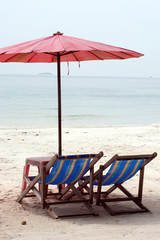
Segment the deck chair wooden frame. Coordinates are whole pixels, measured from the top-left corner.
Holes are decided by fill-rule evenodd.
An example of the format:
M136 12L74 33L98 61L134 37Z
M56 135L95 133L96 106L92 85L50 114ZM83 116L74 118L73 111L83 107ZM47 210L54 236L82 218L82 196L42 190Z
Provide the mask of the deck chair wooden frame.
M64 160L60 160L58 155L56 155L50 160L46 166L42 166L42 167L39 174L35 177L31 177L24 174L23 178L24 176L25 181L28 185L25 189L17 199L17 202L21 202L23 198L28 197L37 197L41 204L42 208L46 208L47 209L49 214L52 218L67 217L74 216L89 215L93 215L95 216L99 214L93 209L91 205L93 201L93 184L94 166L97 161L103 156L103 151L98 154L80 155L76 155L76 160L81 159L86 156L87 157L91 158L88 168L86 172L90 172L90 177L89 184L90 188L89 193L89 198L86 199L77 188L76 186L76 182L72 182L68 183L66 187L63 189L61 193L57 193L49 194L46 190L46 175L54 165L57 161L74 160L71 155L69 156L64 156ZM55 212L50 206L53 205L63 204L67 204L68 203L83 203L86 208L87 208L88 212L80 213L73 213L65 215L62 215L58 216ZM68 192L70 192L74 194L72 195L76 195L77 199L75 200L71 200L65 199L65 197ZM59 195L58 200L59 201L54 201L52 202L47 199L50 195ZM40 182L41 182L40 186L40 190L37 189L35 185ZM28 193L32 190L33 194Z
M93 193L93 195L96 200L96 205L101 205L108 211L110 215L122 214L127 213L148 212L149 212L149 208L148 210L142 203L143 184L144 178L144 169L146 165L147 164L153 159L157 156L157 153L152 153L154 154L141 155L121 156L115 155L105 164L100 166L98 170L94 173L94 179L97 178L98 180L98 184L97 191ZM110 188L106 191L102 191L102 182L104 170L111 166L115 161L119 161L130 160L134 161L138 159L139 160L143 159L144 160L140 168L139 169L139 179L138 192L137 196L133 196L123 185L124 181L121 182L116 184L112 184ZM135 210L119 211L115 211L109 207L108 203L113 202L124 202L126 201L133 201L139 208ZM117 188L122 191L125 196L126 194L126 197L113 197L115 198L109 196L112 192L116 190ZM88 179L84 180L86 179L81 180L79 187L79 191L80 190L84 188L88 191L89 191L89 187L87 185L89 181L89 177ZM68 197L68 198L72 196L72 194Z

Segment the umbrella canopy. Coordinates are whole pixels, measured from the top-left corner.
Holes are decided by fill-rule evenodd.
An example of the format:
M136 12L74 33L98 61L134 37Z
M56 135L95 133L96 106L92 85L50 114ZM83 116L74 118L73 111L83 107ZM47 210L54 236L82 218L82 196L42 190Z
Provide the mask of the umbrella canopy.
M62 150L61 121L61 85L60 66L60 62L84 61L93 60L118 59L137 58L143 56L143 54L130 50L122 48L112 46L101 43L85 40L68 36L66 36L59 32L57 32L51 36L30 41L14 45L0 49L0 62L13 62L36 63L44 63L57 62L57 69L58 91L58 134L59 138L58 143L59 148L58 152L61 156Z
M66 36L59 32L51 36L18 44L3 48L0 49L0 62L29 62L34 63L43 62L57 62L58 53L61 57L60 62L83 61L93 60L116 59L123 59L139 57L144 55L137 52L122 48L112 46L101 43L90 41L72 37Z

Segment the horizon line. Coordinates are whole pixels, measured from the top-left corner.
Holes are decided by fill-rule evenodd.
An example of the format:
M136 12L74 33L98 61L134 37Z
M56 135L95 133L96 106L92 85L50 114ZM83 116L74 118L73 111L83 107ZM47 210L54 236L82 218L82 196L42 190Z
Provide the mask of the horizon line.
M131 78L148 79L160 79L160 77L148 76L116 76L100 75L95 75L97 76L93 75L60 75L63 77L69 77L74 78L72 77L77 77L82 78L80 77L96 78L98 77L103 78ZM1 74L0 72L0 76L34 76L45 77L43 76L52 77L56 77L58 76L50 72L45 72L43 73L24 73L26 74L20 73L3 73Z

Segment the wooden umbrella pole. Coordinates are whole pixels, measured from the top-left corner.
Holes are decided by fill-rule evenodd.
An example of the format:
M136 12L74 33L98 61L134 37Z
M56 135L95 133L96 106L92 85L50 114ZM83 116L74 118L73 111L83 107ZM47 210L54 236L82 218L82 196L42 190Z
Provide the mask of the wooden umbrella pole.
M61 117L61 76L60 61L60 53L57 53L57 79L58 95L58 154L61 155L62 155L62 132ZM62 185L58 185L59 192L63 191L62 190Z
M61 72L60 67L60 53L57 53L57 79L58 95L58 154L61 155L62 153L62 133L61 118L61 74L60 70Z

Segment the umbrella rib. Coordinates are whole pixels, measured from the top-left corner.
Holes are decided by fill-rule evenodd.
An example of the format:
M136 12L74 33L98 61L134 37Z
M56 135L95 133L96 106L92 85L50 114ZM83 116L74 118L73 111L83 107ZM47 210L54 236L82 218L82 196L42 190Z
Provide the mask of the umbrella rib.
M105 51L106 53L112 55L110 56L118 57L120 59L125 59L122 57L118 56L115 54Z
M133 57L133 55L129 53L125 52L122 51L121 53L125 54L131 57Z
M56 53L48 52L42 52L49 55L57 56L57 54Z
M73 51L72 55L73 53L74 58L78 61L79 61L77 57L75 55Z
M106 53L111 55L115 57L115 56L119 58L120 59L125 59L125 57L121 57L115 54L105 51ZM130 54L122 51L120 52L129 56L134 57Z
M76 60L76 61L80 61L79 60L75 54L76 53L81 51L70 51L70 52L62 54L62 56L68 55L69 54L73 54L73 55Z
M72 53L76 59L77 61L79 60L75 57L74 53L79 52L81 51L73 51L75 52L71 51L63 54L62 53L63 57L65 55L71 54ZM89 53L101 60L105 60L104 59L100 57L96 54L91 51L88 51ZM102 51L113 56L115 56L121 59L125 59L124 58L120 57L115 54L105 51ZM129 54L128 54L128 55L132 56ZM93 49L93 51L94 51L94 50ZM126 54L127 54L127 53L126 52Z
M78 51L73 51L65 52L65 51L59 55L63 56L71 54L73 54L73 55L77 61L79 61L77 57L76 57L74 53L80 52L80 50ZM116 57L120 59L125 59L125 57L121 57L117 55L107 51L102 51L105 53L106 53L111 56ZM104 60L104 59L98 56L98 55L91 51L88 51L88 53L89 53L96 57L100 60ZM123 51L120 52L131 57L133 57L131 54L123 52ZM45 54L54 55L52 56L57 56L57 54L44 52Z
M34 58L37 53L32 52L30 52L35 54L32 56L31 57L27 62L29 62Z
M111 53L107 51L104 51L106 53L110 55L115 57L115 56L118 57L119 59L126 59L115 54ZM97 58L101 60L105 60L103 58L101 58L94 53L93 52L89 51L89 53L91 53L93 55L96 56ZM124 53L125 54L129 55L129 56L133 56L127 53ZM122 52L123 53L123 52Z
M48 55L52 55L53 56L52 61L53 63L54 57L57 57L57 53L55 53L49 52L51 53L47 52L43 52ZM61 57L61 54L60 55Z
M76 60L79 61L75 55L74 53L79 52L81 51L72 51L62 54L63 56L66 55L71 54L72 53ZM89 51L87 52L94 56L100 60L104 60L104 59L100 57L96 54L91 51ZM117 54L110 53L106 51L103 51L106 53L110 55L118 57L119 59L123 59L125 58L115 55ZM132 55L126 53L127 55L132 56Z
M64 53L60 55L63 56L71 54L78 52L79 52L78 49L77 51L73 51L63 52Z
M101 60L104 60L98 56L94 53L90 51L88 51L89 53Z
M64 52L61 54L59 55L63 56L71 54L73 54L74 58L78 61L79 61L77 57L76 57L74 53L78 52L80 51L71 51L69 52Z
M125 59L121 57L120 57L115 54L105 51L104 52L112 56L115 56L121 59ZM89 52L101 60L105 60L102 58L101 58L94 53L89 51Z
M15 54L4 61L5 62L9 62L7 61L18 55L20 53L17 53ZM0 56L7 55L4 53L2 54L0 54Z

